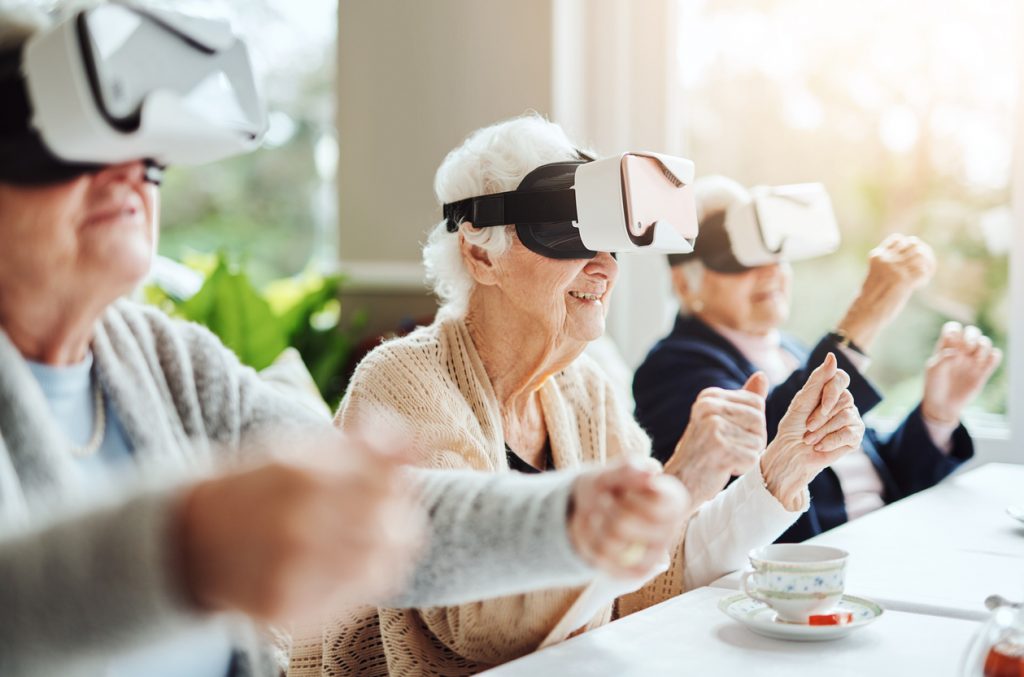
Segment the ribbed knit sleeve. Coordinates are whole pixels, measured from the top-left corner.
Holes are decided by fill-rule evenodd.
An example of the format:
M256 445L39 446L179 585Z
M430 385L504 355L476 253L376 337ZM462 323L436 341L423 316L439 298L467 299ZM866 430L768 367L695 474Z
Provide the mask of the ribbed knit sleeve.
M113 652L137 645L141 640L168 636L203 621L203 616L193 610L178 581L172 579L176 555L171 550L169 507L177 495L173 490L139 495L125 502L87 512L0 539L0 577L4 580L0 618L0 674L88 674L90 669L97 672Z

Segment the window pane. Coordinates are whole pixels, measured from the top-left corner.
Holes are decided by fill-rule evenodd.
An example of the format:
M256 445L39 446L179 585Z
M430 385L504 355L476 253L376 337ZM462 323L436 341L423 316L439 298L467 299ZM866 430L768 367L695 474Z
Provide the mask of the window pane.
M228 250L240 256L257 283L298 272L315 256L333 259L336 250L334 228L334 169L336 154L333 127L333 82L337 12L337 0L254 0L246 3L202 2L173 4L194 13L231 19L233 26L247 38L255 70L268 103L270 124L264 148L254 153L203 167L169 169L163 190L161 254L180 260L189 250L209 251Z
M943 323L950 319L976 324L1005 349L1009 311L1008 255L1012 234L1009 188L1021 55L1020 7L1016 0L993 0L983 3L924 0L862 0L856 3L824 3L811 0L776 0L768 3L682 0L679 57L688 147L701 175L722 173L749 185L821 181L830 189L845 241L839 254L795 265L793 312L789 328L806 342L815 341L839 320L866 272L868 251L892 231L918 235L935 247L940 269L928 289L918 293L899 319L884 332L873 351L870 375L888 397L878 411L883 415L902 415L920 400L924 366ZM980 413L1001 414L1006 412L1006 362L974 406Z

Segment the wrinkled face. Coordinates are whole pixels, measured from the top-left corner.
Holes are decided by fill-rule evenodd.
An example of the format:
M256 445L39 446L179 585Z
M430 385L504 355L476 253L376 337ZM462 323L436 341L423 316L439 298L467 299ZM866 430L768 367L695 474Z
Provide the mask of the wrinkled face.
M706 319L736 330L754 334L764 334L782 325L788 318L789 312L792 271L788 262L757 267L744 272L727 274L705 269L702 284L697 296L704 306L700 315Z
M143 279L150 267L156 236L157 188L143 180L144 166L141 161L114 166L61 183L38 186L0 185L0 284L24 290L37 290L55 301L81 298L84 294L109 303L129 291Z
M514 312L534 326L538 325L557 336L580 342L588 342L599 338L604 332L609 299L618 274L617 262L610 254L602 252L592 259L557 260L544 257L527 249L513 233L510 249L495 261L495 285L501 292L509 312Z

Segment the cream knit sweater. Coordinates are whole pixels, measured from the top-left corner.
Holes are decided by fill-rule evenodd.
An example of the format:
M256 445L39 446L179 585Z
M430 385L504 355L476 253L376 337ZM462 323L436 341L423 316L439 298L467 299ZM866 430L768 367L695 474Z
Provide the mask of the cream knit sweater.
M424 467L508 473L499 403L464 322L456 319L442 319L403 338L382 344L358 366L335 421L343 429L358 425L362 417L377 419L381 412L394 412L414 438ZM533 652L578 596L582 588L563 588L482 601L458 606L414 610L366 609L339 623L326 645L324 671L328 674L468 675ZM741 478L701 510L680 537L668 569L638 590L604 607L581 631L588 630L706 583L743 565L748 549L774 541L800 514L786 511L766 490L757 470ZM649 456L651 442L616 397L607 378L595 363L584 356L545 383L539 392L556 468L572 468L587 464L606 464L620 458Z

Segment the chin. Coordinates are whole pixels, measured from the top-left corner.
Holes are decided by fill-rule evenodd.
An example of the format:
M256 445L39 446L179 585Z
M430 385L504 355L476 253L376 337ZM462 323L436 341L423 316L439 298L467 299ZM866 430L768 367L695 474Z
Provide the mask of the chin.
M119 247L110 257L107 261L100 263L100 274L125 293L129 293L145 280L151 269L152 263L152 253L148 246L144 248L140 246Z
M598 339L604 335L606 326L603 320L599 323L588 323L575 327L569 332L570 337L578 341L589 343Z

